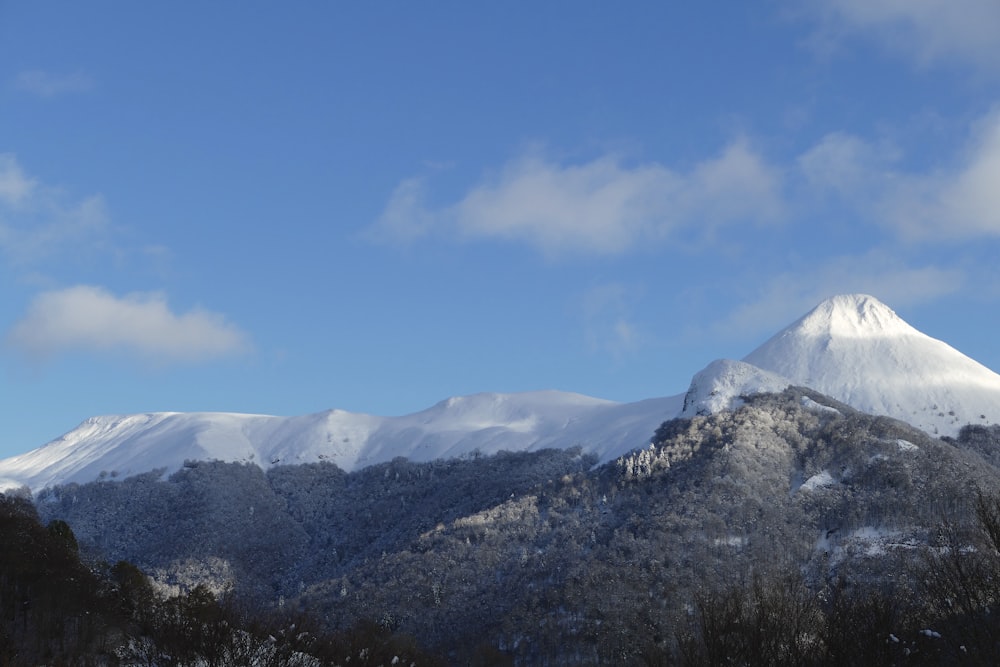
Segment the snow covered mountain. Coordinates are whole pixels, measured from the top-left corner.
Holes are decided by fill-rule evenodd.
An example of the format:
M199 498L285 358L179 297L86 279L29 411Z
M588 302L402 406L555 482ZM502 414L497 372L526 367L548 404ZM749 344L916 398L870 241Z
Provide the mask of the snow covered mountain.
M743 361L717 360L694 376L687 394L623 404L566 392L546 391L511 394L486 393L447 399L421 412L399 417L383 417L335 410L295 417L209 413L158 413L90 418L71 432L32 452L0 461L0 489L26 485L35 490L57 484L131 475L162 468L171 473L188 460L244 461L264 466L329 461L348 471L400 457L421 461L501 451L521 451L578 446L606 461L646 444L663 420L736 408L742 395L779 391L792 384L809 387L862 411L895 417L935 435L953 435L966 423L1000 423L1000 376L945 344L914 329L873 296L847 295L828 299L745 357Z
M447 399L426 410L401 417L383 417L335 410L295 417L218 413L158 413L90 418L74 430L36 450L0 462L0 490L26 485L35 490L57 484L127 476L162 468L168 473L179 469L187 460L217 460L255 463L262 466L329 461L348 471L402 456L416 461L510 451L522 451L579 446L606 461L648 443L656 428L665 420L677 416L682 396L622 404L566 392L544 391L511 394L485 393Z
M720 359L695 376L685 401L684 416L736 407L740 395L780 390L789 385L806 386L864 412L898 418L933 435L955 435L963 425L1000 423L1000 375L964 355L943 342L930 337L911 327L886 305L869 295L842 295L828 299L745 357L742 362Z

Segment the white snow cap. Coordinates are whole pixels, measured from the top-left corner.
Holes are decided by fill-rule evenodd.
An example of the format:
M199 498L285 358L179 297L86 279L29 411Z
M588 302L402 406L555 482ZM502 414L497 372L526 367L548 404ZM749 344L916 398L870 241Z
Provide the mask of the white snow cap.
M745 357L742 362L719 359L694 376L680 415L686 417L739 407L741 396L780 391L791 385L806 386L864 412L898 418L935 435L955 435L965 423L984 424L1000 422L1000 376L945 344L916 330L875 297L863 294L832 296Z
M804 336L851 338L887 337L917 335L923 335L900 318L893 310L873 296L861 294L835 296L822 302L806 315L778 335L787 336L792 332Z
M876 298L868 295L843 295L828 299L745 357L745 362L788 378L797 385L807 386L862 411L901 419L935 435L954 435L966 423L988 424L1000 420L1000 375L962 354L948 345L916 330Z

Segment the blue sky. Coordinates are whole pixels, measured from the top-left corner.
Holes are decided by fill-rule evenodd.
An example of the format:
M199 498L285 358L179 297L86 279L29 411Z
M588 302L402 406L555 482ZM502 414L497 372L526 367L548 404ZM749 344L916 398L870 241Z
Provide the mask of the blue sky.
M1000 8L994 0L779 0L744 2L714 0L702 3L504 2L237 3L5 2L0 7L0 457L38 447L92 415L149 411L232 411L292 415L336 408L386 415L408 414L454 394L555 388L623 401L682 393L693 374L717 357L740 358L828 295L871 292L912 324L996 370L1000 368L1000 97Z

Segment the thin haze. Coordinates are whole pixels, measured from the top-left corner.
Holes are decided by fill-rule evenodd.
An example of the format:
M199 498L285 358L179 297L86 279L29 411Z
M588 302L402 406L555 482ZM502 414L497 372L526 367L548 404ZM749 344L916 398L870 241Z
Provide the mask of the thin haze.
M916 327L1000 371L1000 311L1000 6L993 0L772 0L755 2L353 3L3 3L0 8L0 388L4 406L0 456L28 451L93 415L155 411L230 411L293 415L335 408L384 415L409 414L448 396L484 391L569 390L622 402L681 393L693 374L717 357L740 358L826 296L848 292L873 293Z

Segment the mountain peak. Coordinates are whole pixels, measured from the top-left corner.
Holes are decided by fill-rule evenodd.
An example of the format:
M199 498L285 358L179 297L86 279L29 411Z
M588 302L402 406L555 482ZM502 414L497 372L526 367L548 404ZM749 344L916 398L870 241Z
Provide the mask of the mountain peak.
M866 295L843 295L828 299L745 357L743 361L789 379L796 384L809 387L865 412L899 418L932 434L954 435L963 424L997 422L1000 400L1000 376L942 342L922 333L908 324L887 306L874 297Z
M826 336L849 338L886 337L920 334L902 319L893 310L873 296L862 294L848 294L835 296L822 302L784 332L794 331L797 335Z

